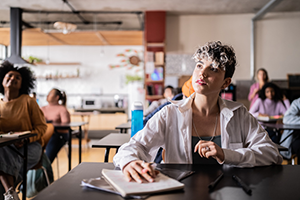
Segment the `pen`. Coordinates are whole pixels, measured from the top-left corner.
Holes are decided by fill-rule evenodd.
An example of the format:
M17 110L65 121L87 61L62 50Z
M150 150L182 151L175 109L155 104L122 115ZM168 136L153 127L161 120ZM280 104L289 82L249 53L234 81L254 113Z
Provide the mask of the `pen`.
M231 177L236 181L238 185L242 187L245 192L250 195L251 195L252 191L250 187L243 182L238 176L234 175Z
M212 191L219 181L220 181L224 174L222 172L217 178L216 180L211 183L210 183L208 187L210 191Z

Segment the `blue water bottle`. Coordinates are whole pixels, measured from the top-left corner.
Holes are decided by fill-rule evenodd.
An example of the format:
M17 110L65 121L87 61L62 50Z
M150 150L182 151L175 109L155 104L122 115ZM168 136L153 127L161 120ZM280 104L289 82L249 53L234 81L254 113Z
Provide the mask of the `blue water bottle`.
M143 104L140 102L135 102L132 104L131 115L131 137L133 137L139 130L143 129Z

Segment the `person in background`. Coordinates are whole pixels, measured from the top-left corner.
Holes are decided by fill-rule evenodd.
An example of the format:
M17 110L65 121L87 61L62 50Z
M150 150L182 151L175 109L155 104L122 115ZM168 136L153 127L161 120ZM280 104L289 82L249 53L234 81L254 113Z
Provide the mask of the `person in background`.
M47 121L47 122L56 123L70 123L70 115L66 107L66 103L67 99L65 92L63 92L55 88L51 90L47 96L47 99L48 105L41 108L44 114ZM52 163L55 158L60 150L65 144L68 141L69 137L68 130L55 130L47 146L46 147L46 154L48 157L51 163Z
M257 78L258 82L254 83L250 88L250 91L248 95L248 99L250 102L250 109L258 98L259 91L262 89L263 85L269 81L269 79L268 74L266 70L262 68L261 68L257 70Z
M159 111L164 107L167 105L172 104L170 103L172 102L168 101L167 102L161 105L152 112L145 116L145 118L143 120L143 125L145 126L148 120L152 117ZM182 95L181 90L180 88L176 90L178 91L175 94L175 89L173 89L174 93L175 96L170 100L180 100L183 98L183 93Z
M265 84L262 88L259 93L259 97L250 109L249 111L253 116L257 118L259 116L275 116L279 115L283 116L286 111L290 106L290 102L289 101L282 93L279 87L273 83L271 82L270 82Z
M289 149L289 151L280 152L285 158L290 159L292 154L296 154L298 159L298 166L300 163L299 161L300 157L300 131L298 130L285 130L282 135L281 137L280 144L285 147ZM300 125L300 98L294 100L289 108L284 115L283 119L283 123L286 124L296 125ZM288 135L293 134L290 136Z
M182 87L182 92L184 96L185 97L187 98L188 97L195 92L192 85L192 75L189 80L185 82L183 86Z
M157 101L153 101L147 109L145 109L144 116L146 116L153 112L153 111L161 105L162 105L170 100L174 97L174 88L171 86L169 85L165 87L163 97L164 95L164 99L161 99Z
M201 47L195 52L194 57L196 64L193 74L192 85L195 92L187 98L180 101L173 101L158 112L147 122L146 126L132 137L129 142L122 145L113 160L116 167L120 167L128 181L133 181L142 182L141 176L150 182L154 182L155 172L150 163L154 160L159 147L165 148L165 163L177 163L226 164L239 167L247 167L262 166L274 164L281 164L282 158L276 146L270 139L266 132L242 104L222 99L219 95L220 91L228 86L234 73L236 64L236 58L233 48L227 45L223 45L219 40L215 42L210 42Z
M27 155L28 162L27 169L34 167L40 160L42 152L43 136L47 128L44 116L35 100L29 96L30 90L34 88L35 84L34 83L35 79L29 68L25 67L18 68L6 61L0 66L0 79L1 83L0 87L0 91L4 96L4 98L0 100L0 134L4 133L13 132L31 131L31 134L36 134L36 136L29 138L28 151L28 157ZM0 199L11 200L19 200L18 196L15 190L15 186L18 181L22 179L23 163L23 158L18 153L18 152L22 155L24 151L23 142L19 142L9 146L0 147L0 182L1 180L0 189Z
M35 99L38 104L39 104L39 100L37 98L36 92L32 92L30 96Z
M253 116L257 118L260 116L267 117L274 116L278 117L282 117L290 106L290 104L289 100L285 98L280 89L278 86L271 82L267 82L262 88L259 93L259 97L250 109L249 111ZM279 141L279 136L276 132L271 129L266 129L273 142L278 143Z
M143 125L145 126L148 121L149 120L159 111L164 107L172 103L169 101L161 105L152 112L146 116L143 120ZM161 162L163 158L162 156L163 148L159 148L159 149L156 156L154 160L155 163L159 163ZM182 95L181 90L176 90L180 92L179 93L175 95L172 99L173 100L181 100L183 97L183 93Z

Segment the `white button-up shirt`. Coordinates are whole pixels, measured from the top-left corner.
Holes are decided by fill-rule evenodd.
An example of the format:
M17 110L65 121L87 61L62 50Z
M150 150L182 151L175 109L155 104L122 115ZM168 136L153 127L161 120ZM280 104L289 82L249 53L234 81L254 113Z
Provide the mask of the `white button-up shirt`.
M148 162L153 161L160 146L165 149L165 163L181 163L192 164L192 123L192 104L195 93L188 98L180 101L171 101L172 103L158 112L149 120L144 128L140 131L127 143L121 146L114 158L114 164L122 169L128 163L134 160L144 160ZM224 100L219 98L221 137L222 148L225 156L224 164L233 165L239 167L248 167L261 166L275 164L281 164L282 158L273 142L272 142L267 133L260 125L257 121L247 110L242 104L235 102Z

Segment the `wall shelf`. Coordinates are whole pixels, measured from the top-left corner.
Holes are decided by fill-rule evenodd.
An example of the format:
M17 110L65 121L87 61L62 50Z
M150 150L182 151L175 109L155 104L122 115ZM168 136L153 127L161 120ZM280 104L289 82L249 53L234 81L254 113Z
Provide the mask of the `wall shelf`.
M34 63L34 65L81 65L81 63L77 62L52 62L48 63L44 62L36 62L38 63Z
M163 43L147 43L147 47L163 47L166 45Z
M164 98L163 95L146 95L146 99L149 100L154 100L163 99Z

